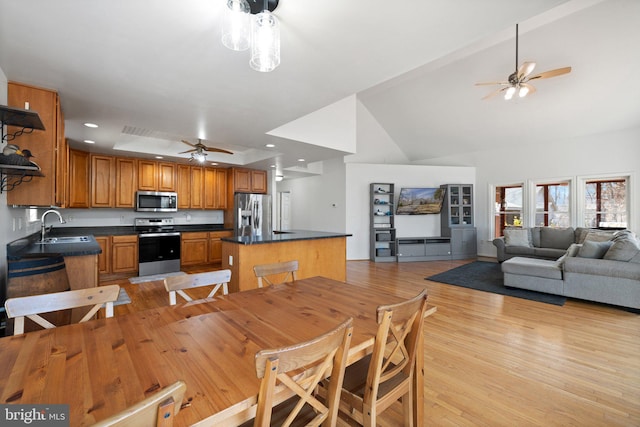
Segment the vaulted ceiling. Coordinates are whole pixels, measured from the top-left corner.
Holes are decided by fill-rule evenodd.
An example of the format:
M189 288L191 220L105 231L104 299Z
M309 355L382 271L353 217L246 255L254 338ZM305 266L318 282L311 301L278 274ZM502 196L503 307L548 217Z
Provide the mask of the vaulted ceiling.
M640 40L640 2L633 0L410 0L402 2L325 0L281 0L275 12L281 24L282 65L270 74L250 70L247 52L231 52L220 43L219 20L226 0L123 0L101 1L71 0L0 1L0 67L8 79L54 89L59 91L66 121L66 135L74 146L100 152L179 159L178 152L189 148L179 140L197 141L234 151L234 155L209 153L208 161L265 168L276 164L279 173L312 163L350 153L354 145L336 146L334 141L291 136L276 130L355 95L410 161L423 161L477 150L566 139L640 126L640 79L634 78L640 64L636 46ZM534 82L538 92L521 100L480 99L493 89L489 86L473 86L475 82L505 80L515 69L515 23L520 26L519 59L535 61L539 72L571 65L571 74ZM84 122L98 123L99 129L84 128ZM321 134L337 124L327 121ZM97 142L91 146L83 145L86 138Z

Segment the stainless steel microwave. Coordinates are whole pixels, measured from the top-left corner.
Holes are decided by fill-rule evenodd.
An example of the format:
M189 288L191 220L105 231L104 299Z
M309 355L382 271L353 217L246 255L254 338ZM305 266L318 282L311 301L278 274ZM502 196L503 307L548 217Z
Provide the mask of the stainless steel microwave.
M136 211L141 212L177 212L177 193L173 192L138 191L136 194Z

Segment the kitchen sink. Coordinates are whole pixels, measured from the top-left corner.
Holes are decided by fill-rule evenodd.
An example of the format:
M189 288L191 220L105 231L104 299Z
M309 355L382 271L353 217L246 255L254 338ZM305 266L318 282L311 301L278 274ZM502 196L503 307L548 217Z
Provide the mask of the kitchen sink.
M62 237L49 237L36 243L43 244L62 244L83 243L87 243L91 241L90 236L66 236Z

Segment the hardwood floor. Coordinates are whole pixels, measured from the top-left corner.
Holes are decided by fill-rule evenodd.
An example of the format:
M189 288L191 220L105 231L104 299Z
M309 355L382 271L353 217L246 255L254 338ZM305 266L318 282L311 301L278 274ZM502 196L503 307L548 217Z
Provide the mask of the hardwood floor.
M409 297L427 287L430 302L439 310L425 321L425 415L430 426L640 426L640 315L614 307L569 299L562 307L431 282L424 278L463 264L469 261L448 261L405 263L372 263L368 261L348 261L347 266L347 281L385 289L396 294ZM121 281L132 299L132 304L116 307L116 315L161 304L168 305L168 296L162 287L151 284L132 285ZM383 417L384 425L395 426L401 421L399 415L392 409Z

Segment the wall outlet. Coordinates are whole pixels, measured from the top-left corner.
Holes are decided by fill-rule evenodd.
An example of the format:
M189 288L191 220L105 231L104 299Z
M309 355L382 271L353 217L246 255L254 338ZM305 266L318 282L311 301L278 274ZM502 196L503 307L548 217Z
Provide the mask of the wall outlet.
M233 264L233 256L231 255L229 255L229 265L232 266Z

